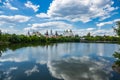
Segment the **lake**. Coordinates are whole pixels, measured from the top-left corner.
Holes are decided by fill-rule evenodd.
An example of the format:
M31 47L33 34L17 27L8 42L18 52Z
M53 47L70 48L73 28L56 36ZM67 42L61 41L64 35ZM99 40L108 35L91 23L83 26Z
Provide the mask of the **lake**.
M112 69L112 65L114 64L115 58L112 56L114 52L119 50L120 46L120 45L116 44L98 43L60 43L56 44L46 45L28 46L20 47L14 46L14 48L7 48L1 49L0 54L1 52L0 63L0 80L120 80L120 73L116 72Z

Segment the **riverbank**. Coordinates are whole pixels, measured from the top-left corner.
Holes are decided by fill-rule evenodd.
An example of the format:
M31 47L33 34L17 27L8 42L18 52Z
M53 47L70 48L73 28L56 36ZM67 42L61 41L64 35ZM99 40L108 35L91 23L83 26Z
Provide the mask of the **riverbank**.
M17 45L22 44L30 45L33 44L44 45L48 44L59 43L71 42L84 43L113 43L120 44L120 42L118 41L88 41L74 40L61 40L57 39L56 41L55 38L52 42L52 40L47 41L49 40L45 41L41 42L42 41L38 41L32 42L34 41L30 42L32 41L28 42L18 42L20 43L16 42L15 43L13 42L6 42L0 41L0 46L5 45L15 45L19 44ZM50 39L50 38L49 37L49 39Z
M115 43L119 44L119 41L79 41L82 43Z
M119 43L120 41L120 37L110 36L82 36L84 37L78 36L62 36L60 35L52 37L48 37L43 35L39 36L34 35L30 36L23 35L9 34L4 34L0 36L0 45L16 44L31 44L35 43L44 44L56 43L71 42L77 42L92 43Z

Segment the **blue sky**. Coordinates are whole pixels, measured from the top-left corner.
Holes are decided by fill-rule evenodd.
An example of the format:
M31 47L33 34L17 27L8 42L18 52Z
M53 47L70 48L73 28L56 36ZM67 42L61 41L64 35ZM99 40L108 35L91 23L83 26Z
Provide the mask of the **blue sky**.
M46 31L46 30L50 31L52 29L54 33L56 31L61 32L68 29L72 29L75 34L78 34L82 36L87 34L89 32L93 35L115 35L114 30L113 32L112 26L115 26L115 22L120 20L120 0L0 0L0 28L2 31L3 32L21 34L26 34L29 30L30 32L34 31L38 31L42 33L43 35Z

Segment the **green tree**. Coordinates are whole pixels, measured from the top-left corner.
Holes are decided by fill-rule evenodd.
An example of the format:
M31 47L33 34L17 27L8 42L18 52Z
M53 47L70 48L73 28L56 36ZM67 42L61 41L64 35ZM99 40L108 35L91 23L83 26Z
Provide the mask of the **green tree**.
M119 37L120 37L120 21L118 21L116 22L117 28L114 28L114 30Z
M9 38L9 42L14 43L19 43L21 41L18 35L15 34L11 34L13 35Z

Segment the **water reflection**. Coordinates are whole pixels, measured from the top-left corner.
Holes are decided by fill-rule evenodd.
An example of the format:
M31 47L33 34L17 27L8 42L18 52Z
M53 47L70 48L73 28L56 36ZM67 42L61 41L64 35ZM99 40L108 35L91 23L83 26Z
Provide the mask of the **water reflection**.
M120 48L119 51L115 52L113 55L116 59L112 67L114 71L118 72L119 74L120 72Z
M32 75L32 73L39 72L38 66L35 65L32 69L28 70L25 71L25 72L27 75L28 76Z
M86 57L76 57L66 58L61 60L53 61L52 62L48 64L48 67L52 75L53 76L59 79L70 80L108 80L112 77L111 74L112 76L111 71L112 71L110 66L107 66L110 64L109 60L107 60L101 57L101 58L98 59L100 60L96 60L89 58L91 57L84 56Z
M0 80L44 80L88 80L120 80L119 74L114 74L114 72L111 67L114 61L114 59L112 56L112 55L116 49L117 50L118 45L114 44L103 44L85 43L65 43L61 44L55 44L43 46L33 46L17 48L13 50L14 49L7 48L6 51L2 52L2 56L0 58Z

